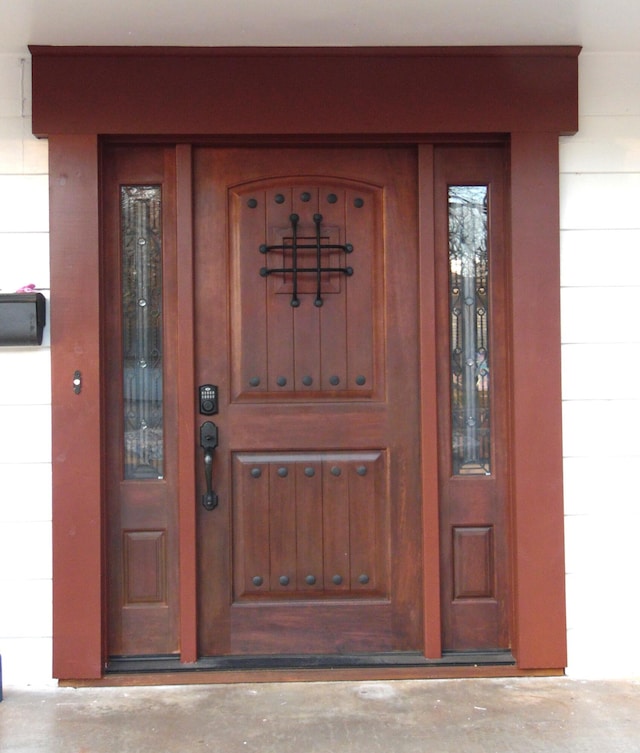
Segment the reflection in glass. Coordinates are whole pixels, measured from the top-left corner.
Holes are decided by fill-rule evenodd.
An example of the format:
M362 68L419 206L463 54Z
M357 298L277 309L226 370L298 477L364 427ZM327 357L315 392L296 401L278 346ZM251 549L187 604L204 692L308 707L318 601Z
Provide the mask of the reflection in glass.
M124 432L124 479L157 479L163 477L163 375L162 342L162 235L161 186L121 186L122 321Z
M454 475L488 475L491 471L488 315L488 271L487 186L450 186L448 192L449 244L449 301L451 337L452 453Z

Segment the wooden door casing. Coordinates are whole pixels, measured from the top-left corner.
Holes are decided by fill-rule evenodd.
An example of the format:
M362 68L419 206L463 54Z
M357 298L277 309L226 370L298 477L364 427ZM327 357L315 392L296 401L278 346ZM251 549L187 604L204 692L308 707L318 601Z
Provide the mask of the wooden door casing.
M248 653L343 653L420 649L422 635L418 412L417 374L416 237L416 163L413 149L369 150L350 149L220 150L203 148L195 153L195 211L197 380L218 384L221 397L216 474L221 501L219 510L199 514L200 652L204 655ZM290 214L300 215L300 238L310 238L313 213L323 214L323 236L339 244L352 243L353 276L322 274L323 306L314 306L315 286L301 279L300 306L291 306L291 281L278 275L262 278L260 244L276 245L290 233Z
M101 681L106 661L105 618L102 598L108 560L103 549L106 473L103 443L106 422L103 381L106 352L103 332L111 299L100 300L99 291L104 265L100 243L103 134L143 141L168 135L180 139L182 173L193 134L210 134L212 139L264 143L279 134L297 143L308 133L315 143L372 139L389 144L447 138L451 134L477 141L477 133L507 139L510 167L509 283L512 294L509 311L513 411L511 431L513 530L513 650L518 666L490 669L503 675L561 669L566 664L561 431L558 186L558 134L574 133L578 127L578 48L436 48L203 50L34 47L33 56L34 132L49 139L53 425L53 674L62 680ZM195 660L195 563L189 554L193 483L189 481L181 519L181 658ZM191 310L189 254L182 253L179 273L182 295L181 332L189 331ZM194 473L194 427L180 423L187 440L181 444L181 476ZM187 386L179 398L190 404L193 379L184 377L192 362L188 344L181 347L181 378ZM423 486L430 489L436 476L430 448L423 446ZM430 564L426 591L437 592L437 567ZM437 546L431 527L424 556L431 562ZM82 392L75 395L70 383L76 370L82 373ZM451 670L427 668L412 676L434 676ZM183 248L190 248L190 223L182 231ZM483 668L461 668L464 676L479 675ZM430 408L424 426L435 425L435 411ZM422 211L428 231L431 201ZM98 89L90 84L99 78L109 85ZM299 89L299 81L313 81L313 88ZM440 611L432 599L430 619ZM440 655L435 641L428 656ZM400 676L380 670L378 677Z

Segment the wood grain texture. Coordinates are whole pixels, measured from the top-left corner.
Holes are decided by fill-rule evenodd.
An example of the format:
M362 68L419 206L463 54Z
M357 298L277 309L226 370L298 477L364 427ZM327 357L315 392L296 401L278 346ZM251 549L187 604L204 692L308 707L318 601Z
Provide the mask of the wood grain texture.
M367 48L249 49L197 50L162 48L61 48L33 46L33 129L39 136L51 133L158 134L329 134L432 133L506 133L520 129L564 133L577 131L577 47L543 48L444 48ZM296 93L293 107L290 92Z
M197 307L203 311L228 259L230 282L220 284L215 327L201 325L198 335L199 380L214 381L231 372L234 388L224 396L218 420L228 456L218 455L223 479L230 462L233 468L230 483L220 482L225 515L231 515L232 527L226 538L214 540L234 565L233 588L202 568L200 615L201 650L206 656L237 651L368 651L374 646L419 649L422 638L420 550L420 499L416 489L418 474L418 392L405 387L417 378L417 301L412 269L416 257L415 158L414 150L221 150L202 148L196 153L196 191L203 195L196 213ZM328 233L354 245L348 261L355 269L352 277L322 278L323 306L315 306L315 275L301 274L298 307L291 307L291 280L285 275L262 278L260 244L278 245L292 233L290 214L300 216L300 243L314 237L311 216L327 207L332 218ZM216 629L214 616L227 611L228 636ZM201 559L210 561L213 543L202 537ZM212 529L220 511L202 519L203 531ZM283 268L282 252L275 249L273 268ZM211 227L228 228L212 240Z

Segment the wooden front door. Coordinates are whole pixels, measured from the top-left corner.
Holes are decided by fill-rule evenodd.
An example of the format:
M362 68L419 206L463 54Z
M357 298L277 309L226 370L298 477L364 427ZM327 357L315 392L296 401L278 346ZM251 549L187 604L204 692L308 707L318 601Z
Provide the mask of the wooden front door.
M204 148L194 151L195 214L196 370L198 384L213 384L218 388L219 413L211 417L220 432L213 462L213 486L219 502L213 511L198 506L199 654L320 654L420 650L422 641L421 514L419 487L419 423L416 249L416 164L414 150L333 149L221 150Z
M438 659L441 653L510 649L508 489L508 385L505 262L505 159L503 147L272 148L132 147L113 145L104 151L104 303L107 353L105 377L108 550L108 656L180 655L188 622L192 623L198 657L419 652ZM185 563L192 561L194 575L191 593Z
M409 286L398 285L397 254L387 242L384 272L382 324L386 389L377 409L398 396L393 336L404 327L396 318L415 284L420 290L420 356L417 380L406 378L406 392L420 392L420 496L423 545L418 555L424 598L414 605L424 618L423 648L429 659L484 646L512 647L518 671L561 668L566 664L559 335L558 135L576 131L578 48L477 50L425 49L201 50L66 49L33 48L34 132L49 139L51 205L53 450L53 672L58 679L98 679L112 656L172 655L171 666L198 660L196 613L209 633L219 630L230 645L232 614L242 606L232 581L237 527L228 493L234 463L253 450L248 445L228 454L231 416L257 406L231 392L238 340L234 330L216 358L231 359L220 377L194 358L193 199L200 201L192 175L193 134L200 143L290 143L313 139L353 144L357 133L369 143L417 142L420 185L400 175L418 207L420 266L411 268ZM456 431L456 446L472 446L471 431L460 444L460 396L484 410L477 434L486 438L486 402L465 392L476 363L478 394L487 378L466 340L468 371L461 381L458 354L448 351L453 319L448 309L447 230L447 181L460 185L489 182L488 176L447 170L447 157L459 149L444 142L467 139L480 159L479 134L495 145L508 169L490 180L489 381L500 391L490 395L491 475L469 474L486 466L471 455L452 462L452 426ZM209 382L220 387L220 440L212 469L220 506L211 512L200 510L203 483L196 387ZM163 301L130 295L144 275L130 278L124 331L121 245L126 247L128 275L135 244L156 249L161 231L162 261L151 255ZM220 296L200 294L197 316L228 327L244 317L243 303L225 287ZM147 316L156 342L163 344L162 361L128 351L134 322ZM416 521L389 496L388 533L393 546ZM391 494L409 477L390 438L383 465ZM227 536L220 554L196 542L196 515L202 541L216 516ZM361 452L383 448L370 426L355 449ZM387 590L393 600L396 549L387 548ZM315 406L299 401L290 405L301 426ZM332 425L324 416L313 435L332 452L340 452L322 436ZM501 226L507 239L495 265L493 234ZM359 273L360 246L353 241L353 276L338 282L353 283ZM223 269L212 290L220 289L233 267L223 251ZM495 197L503 194L506 223L495 222ZM306 451L289 442L256 453ZM269 437L285 422L284 403L269 428ZM321 177L300 164L285 175ZM207 241L227 232L225 215ZM283 176L275 170L247 181ZM499 623L475 631L473 621ZM392 239L392 223L384 217L385 235ZM456 381L452 380L451 359L456 355ZM197 254L205 255L200 228ZM218 604L205 601L216 588ZM385 201L384 211L401 212ZM401 251L409 254L414 235ZM494 346L504 343L502 360Z

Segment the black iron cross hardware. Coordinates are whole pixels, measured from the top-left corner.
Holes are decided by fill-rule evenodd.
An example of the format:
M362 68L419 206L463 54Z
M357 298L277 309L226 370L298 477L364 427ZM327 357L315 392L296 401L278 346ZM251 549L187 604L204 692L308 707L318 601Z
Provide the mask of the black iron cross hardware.
M290 303L292 307L297 307L301 304L298 295L298 274L303 273L313 273L316 277L316 294L314 305L318 307L323 305L321 285L321 277L323 273L341 273L351 277L353 273L353 268L349 266L345 267L322 267L322 252L326 250L340 250L346 253L350 253L354 250L352 244L321 244L321 223L323 218L321 214L314 214L313 219L315 226L315 243L305 244L298 243L298 228L299 216L294 213L289 216L292 229L292 239L290 244L284 243L280 245L260 245L259 252L266 254L271 251L291 251L292 261L291 267L272 268L262 267L260 271L261 276L266 277L271 274L292 274L293 290ZM298 252L303 249L311 249L316 251L316 265L311 267L298 267Z

